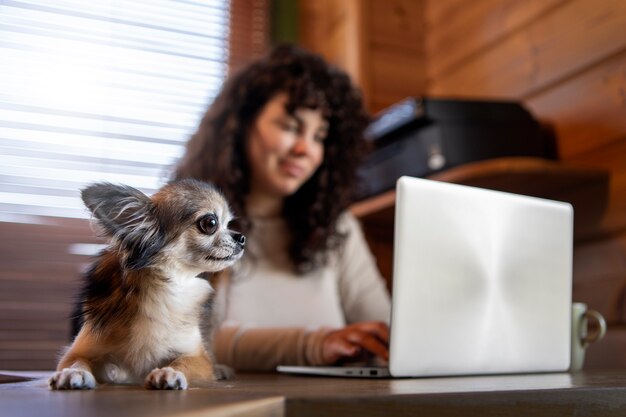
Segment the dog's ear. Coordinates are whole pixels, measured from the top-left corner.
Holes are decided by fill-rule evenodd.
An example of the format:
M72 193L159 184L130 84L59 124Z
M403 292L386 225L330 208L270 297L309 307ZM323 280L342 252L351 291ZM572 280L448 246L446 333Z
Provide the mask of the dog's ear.
M147 196L137 189L128 186L105 183L97 183L84 188L81 192L81 198L87 207L98 221L107 235L111 237L120 238L136 227L148 217L151 210L152 202Z
M164 245L165 240L154 214L154 207L150 198L140 191L129 186L106 183L97 183L89 186L81 191L81 196L85 204L91 211L106 235L117 241L126 253L126 266L132 269L142 268L150 264L152 256L158 252Z

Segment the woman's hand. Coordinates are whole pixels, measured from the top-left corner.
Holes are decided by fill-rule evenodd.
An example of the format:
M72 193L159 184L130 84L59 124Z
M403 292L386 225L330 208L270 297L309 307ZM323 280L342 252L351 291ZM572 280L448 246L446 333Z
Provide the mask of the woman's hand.
M323 356L324 363L331 365L343 359L354 359L363 356L374 356L382 359L388 361L389 328L384 322L360 322L332 331L326 336L322 342Z

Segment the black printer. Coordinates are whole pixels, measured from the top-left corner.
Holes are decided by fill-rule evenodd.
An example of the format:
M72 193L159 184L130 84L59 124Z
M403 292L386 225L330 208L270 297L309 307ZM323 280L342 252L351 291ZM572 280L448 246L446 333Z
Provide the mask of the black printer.
M371 151L358 170L359 186L356 198L362 199L393 188L397 179L404 175L423 177L433 173L473 161L509 156L528 156L556 159L555 139L520 103L509 101L486 101L412 97L404 100L378 113L363 134L371 146Z

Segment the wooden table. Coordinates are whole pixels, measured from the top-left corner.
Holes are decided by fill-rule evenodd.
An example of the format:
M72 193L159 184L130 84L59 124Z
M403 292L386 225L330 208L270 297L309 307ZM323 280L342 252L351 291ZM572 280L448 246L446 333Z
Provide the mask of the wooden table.
M626 416L626 372L613 372L566 374L515 375L475 377L371 380L339 378L306 377L272 374L240 374L235 379L188 391L148 391L139 387L117 386L102 386L92 391L60 392L48 391L44 379L4 383L0 376L0 416L72 417L127 416L174 416L181 417L238 415L299 416L389 416L400 415L455 416Z

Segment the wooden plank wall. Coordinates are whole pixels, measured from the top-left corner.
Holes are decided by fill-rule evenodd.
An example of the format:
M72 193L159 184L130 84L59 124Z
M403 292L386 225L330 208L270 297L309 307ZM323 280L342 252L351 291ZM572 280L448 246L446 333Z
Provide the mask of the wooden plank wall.
M537 117L554 124L558 137L559 157L568 163L609 169L611 173L609 208L597 230L586 240L576 244L574 266L574 299L587 303L602 313L609 321L610 330L606 339L590 349L586 366L591 368L626 367L626 0L479 0L470 2L458 0L426 0L424 11L426 23L426 53L427 93L438 96L511 98L523 101Z
M91 259L86 256L71 253L71 246L76 243L99 243L87 220L47 218L45 224L11 223L0 222L0 311L0 369L21 370L49 370L55 368L58 356L64 346L70 344L70 317L79 285L81 271Z
M354 81L363 91L366 105L370 111L376 112L408 96L423 94L426 88L426 80L424 56L424 29L422 13L424 0L299 0L299 41L302 46L321 54L331 62L348 71Z

